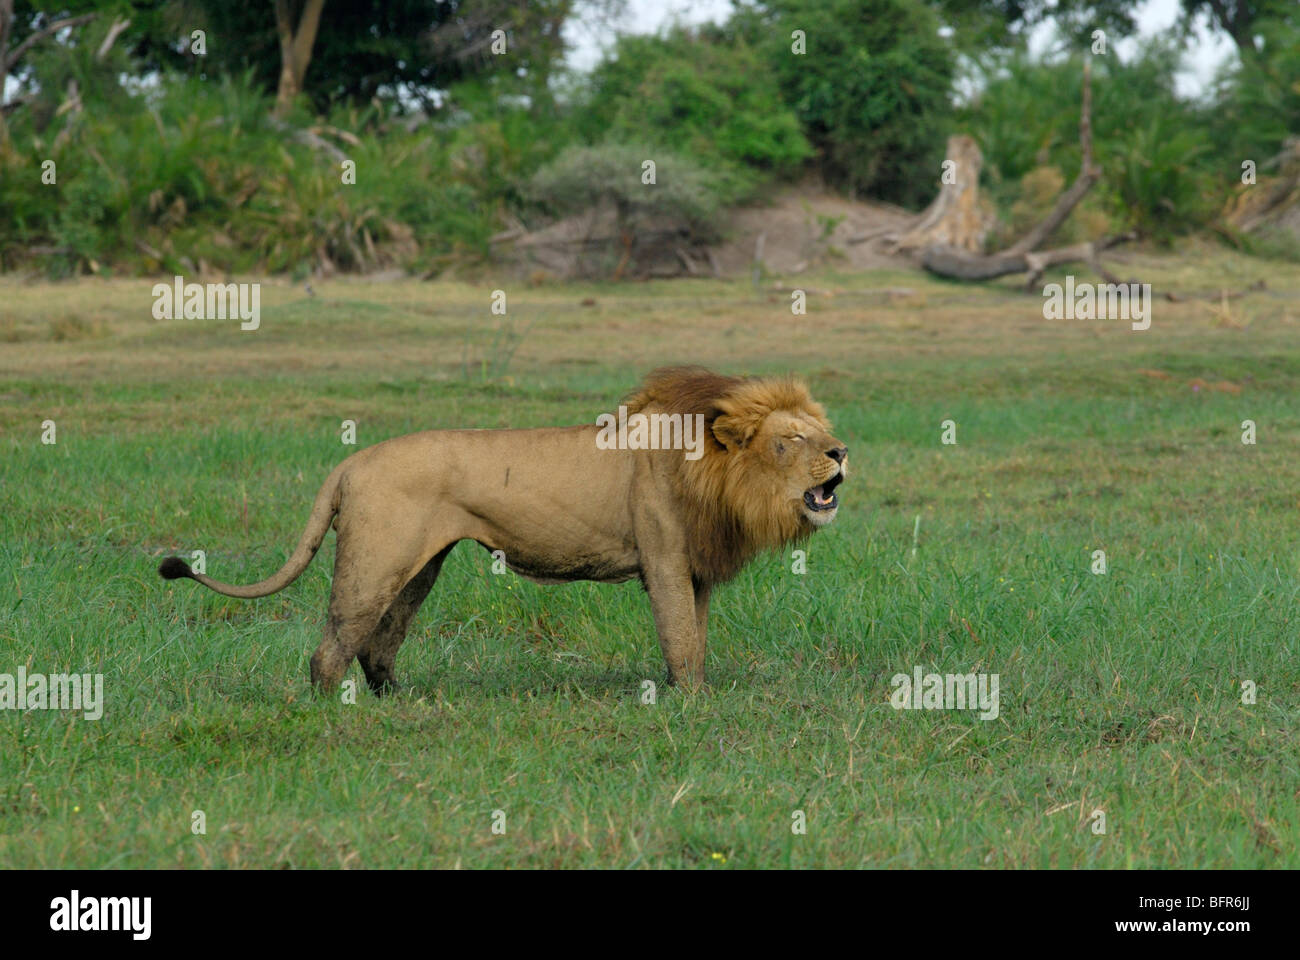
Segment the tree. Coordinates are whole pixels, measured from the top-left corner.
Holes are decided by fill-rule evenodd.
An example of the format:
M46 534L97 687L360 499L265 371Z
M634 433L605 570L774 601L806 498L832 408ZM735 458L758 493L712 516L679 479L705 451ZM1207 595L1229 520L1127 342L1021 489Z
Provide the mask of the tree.
M727 27L762 52L764 60L814 148L819 152L819 164L826 181L844 188L906 205L927 201L930 181L917 170L938 170L943 159L944 129L953 117L950 96L955 70L955 52L939 34L939 21L929 7L915 0L753 0L740 6Z
M655 141L715 164L720 161L775 174L794 173L811 152L794 113L783 101L776 80L755 50L743 42L733 43L710 28L675 28L659 36L630 35L619 37L612 54L596 67L589 79L590 95L576 113L575 123L588 141L638 142L651 130Z
M288 111L293 101L303 89L303 85L319 26L324 0L305 0L299 13L288 0L275 0L275 17L281 57L281 66L276 99L276 112L282 115Z
M28 2L15 6L14 0L0 0L0 145L7 144L9 135L5 117L10 105L4 103L4 93L9 75L13 73L29 50L37 44L56 36L62 30L76 28L96 18L96 13L68 11L60 13L45 13L32 10ZM76 8L83 9L93 4L77 3ZM114 39L119 31L115 25Z
M1049 20L1054 21L1060 31L1076 43L1090 41L1092 30L1101 29L1114 36L1132 34L1136 28L1133 0L928 0L928 4L945 24L954 30L956 44L967 53L982 53L992 47L1007 48L1023 48L1028 29Z
M437 91L481 75L523 73L536 83L543 83L563 49L560 31L574 0L358 0L321 6L319 0L277 0L273 17L263 5L237 0L194 0L198 15L192 26L207 28L209 41L202 68L211 73L239 73L250 70L261 87L278 95L286 88L306 95L317 112L324 112L334 103L367 103L377 97L402 106L417 103L431 110ZM175 66L194 65L188 54L156 43L149 50L161 62ZM286 71L286 24L290 25L294 66ZM314 43L309 40L315 11Z
M476 77L523 74L532 89L542 90L563 49L561 30L577 0L351 0L325 5L319 0L277 0L268 4L238 0L58 0L57 5L23 0L10 0L14 5L9 42L14 48L48 23L86 14L131 20L131 27L119 40L136 62L138 75L167 70L196 71L211 77L251 74L255 83L282 103L302 93L319 113L336 103L367 103L377 97L403 107L418 104L432 109L438 91ZM196 53L190 40L195 30L205 31L203 54ZM616 7L621 0L585 0L596 11Z
M1094 29L1102 29L1113 37L1132 35L1136 30L1133 0L927 0L941 19L957 32L959 46L969 51L993 46L1014 47L1022 45L1026 29L1049 20L1054 21L1063 34L1077 44L1088 42ZM1263 24L1273 21L1294 25L1300 23L1300 5L1294 0L1182 0L1178 28L1185 35L1189 34L1200 16L1207 17L1211 25L1228 36L1245 57L1257 52L1256 39Z
M1213 25L1230 37L1243 57L1252 57L1260 51L1255 39L1264 25L1272 22L1300 27L1300 5L1294 0L1182 0L1184 30L1189 30L1198 15L1205 14Z
M1300 132L1300 25L1275 21L1261 26L1262 41L1236 63L1228 65L1219 77L1210 134L1217 143L1231 146L1233 152L1228 159L1235 168L1245 159L1253 159L1263 167L1267 159L1280 153L1288 139Z

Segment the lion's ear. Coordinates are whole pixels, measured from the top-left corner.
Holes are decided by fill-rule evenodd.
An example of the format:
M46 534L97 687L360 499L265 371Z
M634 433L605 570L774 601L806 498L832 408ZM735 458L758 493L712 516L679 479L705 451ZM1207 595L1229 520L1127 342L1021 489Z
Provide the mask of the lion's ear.
M712 430L715 437L723 446L729 449L743 449L757 430L757 423L750 416L722 414L715 418L712 425Z

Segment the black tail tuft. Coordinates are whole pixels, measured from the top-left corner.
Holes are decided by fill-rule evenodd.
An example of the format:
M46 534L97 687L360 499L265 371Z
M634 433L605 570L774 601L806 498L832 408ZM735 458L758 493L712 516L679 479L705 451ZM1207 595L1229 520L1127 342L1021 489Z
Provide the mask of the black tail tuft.
M180 578L193 578L193 573L189 565L181 558L174 556L163 559L158 571L161 577L168 580L172 580Z

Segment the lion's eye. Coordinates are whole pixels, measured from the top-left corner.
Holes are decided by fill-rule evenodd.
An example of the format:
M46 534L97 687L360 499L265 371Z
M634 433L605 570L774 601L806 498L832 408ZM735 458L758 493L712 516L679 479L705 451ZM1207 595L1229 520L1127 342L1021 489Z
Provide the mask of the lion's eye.
M803 435L795 435L790 439L798 441L805 441L806 437Z

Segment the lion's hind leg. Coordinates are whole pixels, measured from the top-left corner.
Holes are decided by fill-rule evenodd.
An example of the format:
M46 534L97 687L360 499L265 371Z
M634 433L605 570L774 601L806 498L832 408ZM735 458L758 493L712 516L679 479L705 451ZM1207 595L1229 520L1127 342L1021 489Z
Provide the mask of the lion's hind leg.
M378 624L364 642L357 656L371 690L377 695L384 695L398 688L394 678L395 658L413 619L437 579L444 561L454 544L438 552L402 589L382 616Z
M330 693L338 686L352 661L357 657L411 577L410 572L420 560L415 547L408 553L391 537L387 551L379 550L374 544L387 532L376 528L367 531L365 536L348 535L340 530L327 620L322 641L311 657L311 681L319 693Z

